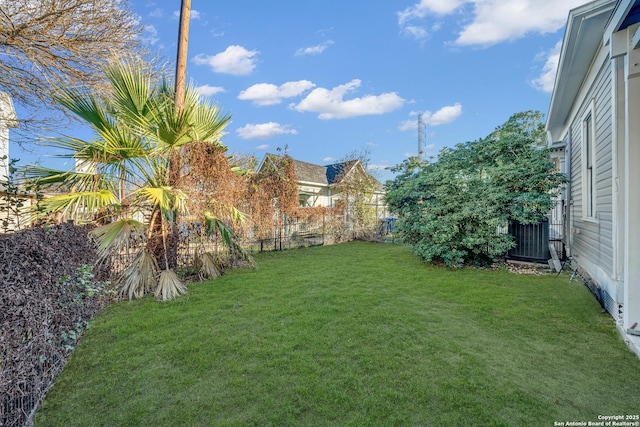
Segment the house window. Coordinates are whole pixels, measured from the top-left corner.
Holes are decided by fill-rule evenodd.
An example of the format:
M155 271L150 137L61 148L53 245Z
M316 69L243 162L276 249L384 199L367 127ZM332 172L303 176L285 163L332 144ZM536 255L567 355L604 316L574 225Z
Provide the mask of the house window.
M308 194L300 194L299 197L299 201L300 207L311 207L310 198L311 196Z
M595 151L596 146L595 141L594 116L592 109L583 119L583 178L583 213L585 218L596 218L596 177Z

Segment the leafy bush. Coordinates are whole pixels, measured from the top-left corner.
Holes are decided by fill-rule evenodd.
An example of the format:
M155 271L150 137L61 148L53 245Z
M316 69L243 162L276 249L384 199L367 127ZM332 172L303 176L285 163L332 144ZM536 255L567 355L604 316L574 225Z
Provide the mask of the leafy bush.
M429 163L413 157L395 168L401 174L387 184L388 191L386 199L392 211L398 214L397 230L401 238L413 247L415 253L428 262L438 258L449 266L460 266L464 264L485 265L504 255L514 244L513 237L506 233L506 225L513 219L525 224L539 222L552 207L553 194L564 181L563 175L556 172L547 150L543 148L544 128L541 113L529 111L515 114L486 138L443 149L435 162Z
M60 226L25 230L10 234L0 235L0 425L24 425L27 417L62 367L71 350L95 313L105 305L107 294L104 283L96 281L91 270L91 264L95 262L96 255L94 247L88 238L88 228L65 224Z

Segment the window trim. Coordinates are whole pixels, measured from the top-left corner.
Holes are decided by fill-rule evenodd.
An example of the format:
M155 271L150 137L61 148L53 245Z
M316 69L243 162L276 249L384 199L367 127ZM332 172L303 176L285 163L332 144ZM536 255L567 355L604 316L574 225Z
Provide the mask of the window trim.
M587 109L583 115L581 120L582 126L582 141L581 145L582 161L582 219L588 221L597 222L597 159L596 150L597 146L596 135L596 128L595 99L592 99L591 105Z

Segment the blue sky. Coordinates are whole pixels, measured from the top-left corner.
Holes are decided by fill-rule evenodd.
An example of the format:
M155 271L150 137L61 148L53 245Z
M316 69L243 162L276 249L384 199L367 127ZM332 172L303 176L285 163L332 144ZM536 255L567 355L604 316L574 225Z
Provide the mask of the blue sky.
M417 118L422 113L426 126L425 153L434 156L444 147L484 137L514 113L528 109L547 112L564 25L570 9L586 2L579 0L353 0L330 2L325 0L227 1L192 0L188 61L188 79L233 118L223 141L232 153L254 154L259 158L286 146L292 158L323 165L339 160L352 151L370 150L372 167L382 170L418 153ZM180 1L131 0L131 5L145 27L144 40L173 62L175 58ZM384 170L379 176L382 181L393 176Z

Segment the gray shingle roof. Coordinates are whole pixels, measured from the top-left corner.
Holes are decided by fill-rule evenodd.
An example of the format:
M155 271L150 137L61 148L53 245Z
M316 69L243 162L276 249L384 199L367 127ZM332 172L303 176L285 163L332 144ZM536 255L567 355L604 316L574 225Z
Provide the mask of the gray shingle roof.
M340 162L323 166L297 160L293 159L294 165L298 179L298 181L318 184L326 186L337 183L341 177L342 173L347 171L354 166L357 161L353 160L345 162ZM282 157L274 154L267 154L262 163L268 158L274 159Z

